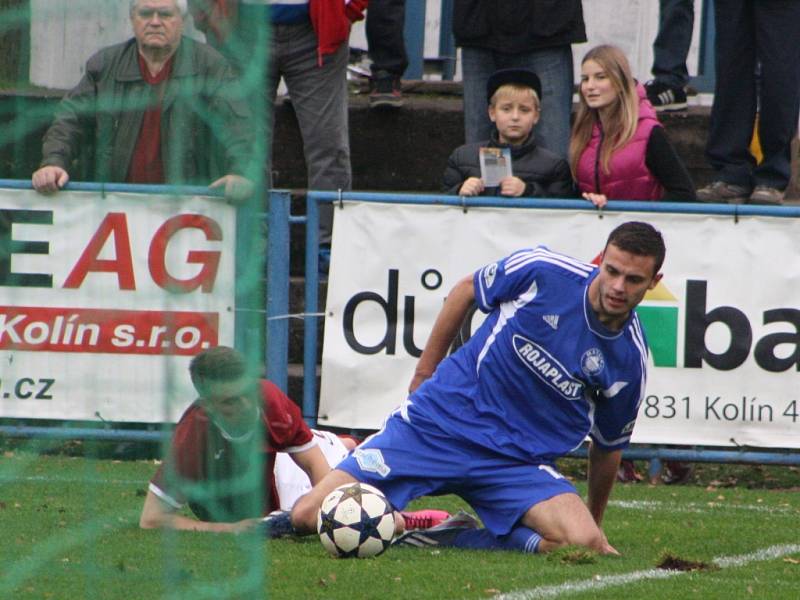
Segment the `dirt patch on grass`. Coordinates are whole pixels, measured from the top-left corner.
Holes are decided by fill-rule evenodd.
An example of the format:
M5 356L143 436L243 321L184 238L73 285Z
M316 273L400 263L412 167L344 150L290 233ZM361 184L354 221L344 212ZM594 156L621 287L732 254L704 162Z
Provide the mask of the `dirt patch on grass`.
M667 553L661 558L656 567L663 570L682 571L709 571L718 570L718 567L712 563L707 563L703 561L697 561L683 558L671 553Z

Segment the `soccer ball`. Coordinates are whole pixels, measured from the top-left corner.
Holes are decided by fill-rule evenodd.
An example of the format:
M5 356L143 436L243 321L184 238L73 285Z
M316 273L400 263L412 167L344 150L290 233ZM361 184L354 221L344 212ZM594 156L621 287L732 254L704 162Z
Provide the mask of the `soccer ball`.
M340 485L323 500L317 519L317 529L323 546L334 557L354 557L363 558L375 556L386 550L391 543L395 528L394 511L382 492L375 487L362 483Z

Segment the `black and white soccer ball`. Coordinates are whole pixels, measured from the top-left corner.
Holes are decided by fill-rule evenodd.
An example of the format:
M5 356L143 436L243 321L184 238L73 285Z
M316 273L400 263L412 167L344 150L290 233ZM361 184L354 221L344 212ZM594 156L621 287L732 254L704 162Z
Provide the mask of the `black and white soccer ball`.
M395 527L394 511L385 496L375 487L362 483L340 485L323 500L317 519L317 529L323 546L334 557L352 557L365 558L379 555L389 547L393 538Z

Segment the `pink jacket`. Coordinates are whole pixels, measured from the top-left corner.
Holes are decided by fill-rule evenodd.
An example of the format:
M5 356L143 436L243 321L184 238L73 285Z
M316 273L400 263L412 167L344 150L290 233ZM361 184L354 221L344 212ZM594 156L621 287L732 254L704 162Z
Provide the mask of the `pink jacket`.
M641 84L637 84L637 91L639 98L639 115L637 128L633 138L627 144L612 155L609 165L609 173L605 173L599 161L599 153L603 139L603 133L599 120L594 126L591 137L578 162L576 175L579 188L581 192L603 193L608 199L625 200L661 200L664 189L645 165L647 145L652 129L661 126Z

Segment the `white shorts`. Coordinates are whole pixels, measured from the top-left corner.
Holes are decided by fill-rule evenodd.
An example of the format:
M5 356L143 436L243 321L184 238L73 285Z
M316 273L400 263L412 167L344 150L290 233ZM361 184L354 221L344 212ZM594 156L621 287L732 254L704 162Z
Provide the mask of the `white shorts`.
M298 467L289 454L280 451L276 456L274 471L276 485L281 510L290 510L299 497L311 490L312 486L308 477L304 471ZM312 430L319 446L332 469L348 454L348 450L336 434L325 431Z

